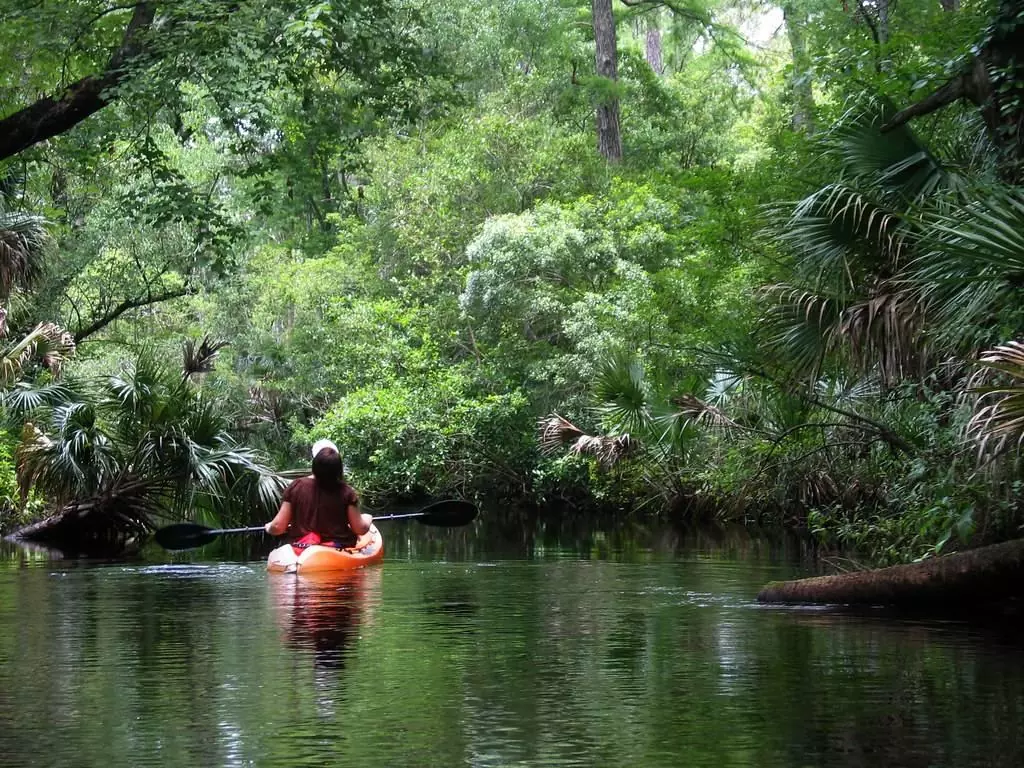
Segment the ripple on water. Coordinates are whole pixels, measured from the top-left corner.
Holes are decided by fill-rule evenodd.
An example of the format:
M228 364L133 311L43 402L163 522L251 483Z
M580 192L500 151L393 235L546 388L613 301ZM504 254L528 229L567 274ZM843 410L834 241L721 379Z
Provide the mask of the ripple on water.
M257 571L250 565L238 563L169 563L167 564L149 565L137 567L127 567L119 569L122 573L152 576L158 576L171 579L208 579L223 580L227 578L247 578L253 576Z
M649 600L656 606L686 606L702 608L745 608L755 604L741 596L733 594L691 590L679 587L652 586L636 591L637 597Z

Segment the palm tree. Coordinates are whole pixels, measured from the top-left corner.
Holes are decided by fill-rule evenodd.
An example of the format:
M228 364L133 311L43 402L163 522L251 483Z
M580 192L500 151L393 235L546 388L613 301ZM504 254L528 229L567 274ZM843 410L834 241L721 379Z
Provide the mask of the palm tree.
M919 253L923 226L915 213L955 194L965 186L961 175L948 169L905 125L883 135L880 129L893 112L888 105L871 102L849 112L823 140L823 158L835 165L838 178L799 201L780 205L770 211L768 234L784 251L793 255L793 277L787 283L774 286L767 292L772 301L765 322L768 344L790 361L793 378L813 386L825 369L853 369L878 378L884 387L919 376L931 366L931 350L925 332L928 320L920 283L909 278L908 267Z
M775 208L770 231L776 243L795 255L794 281L768 291L773 300L765 322L770 347L790 364L794 378L816 387L824 371L856 370L887 388L901 381L920 381L941 363L948 372L946 387L985 394L968 431L986 450L1016 444L1007 431L1021 425L1002 417L1015 403L1008 390L976 388L969 361L981 359L984 371L1016 375L1015 342L998 344L1024 328L1024 193L1000 181L996 153L985 142L976 118L968 117L959 122L960 132L946 148L944 162L904 126L883 135L879 127L891 119L890 107L873 104L842 121L824 145L825 156L836 162L840 178L798 202Z
M693 460L709 438L722 433L757 430L740 424L709 400L715 394L698 375L669 385L650 380L641 361L628 354L616 352L600 362L593 386L593 406L591 411L599 428L598 434L590 434L559 414L553 412L538 422L540 446L543 453L551 455L568 446L570 453L595 458L602 469L609 470L633 458L647 485L666 502L675 503L685 498L692 501L693 489L692 476L701 470L701 462Z
M57 513L20 533L27 538L75 542L116 540L150 531L159 520L193 518L229 523L268 513L276 505L284 481L265 466L256 452L238 445L228 436L229 417L192 382L195 375L207 370L221 344L207 340L185 348L185 372L171 370L146 353L94 389L84 389L66 401L42 400L30 408L18 456L18 474L23 493L33 488L55 503Z
M172 371L146 354L97 386L68 386L59 380L63 364L76 348L72 336L55 324L42 322L23 338L0 352L0 405L12 420L25 420L16 464L23 500L33 488L56 507L55 514L19 532L22 537L53 541L64 539L80 545L87 541L120 539L152 529L158 519L203 516L228 521L268 512L276 503L284 480L265 467L255 451L236 445L227 432L228 419L194 382L211 368L222 343L208 339L184 344L182 371ZM41 217L10 209L11 176L0 177L0 301L6 301L16 290L29 290L40 275L50 240ZM50 374L43 384L23 380L28 366L37 360ZM0 307L0 337L7 334L7 308Z

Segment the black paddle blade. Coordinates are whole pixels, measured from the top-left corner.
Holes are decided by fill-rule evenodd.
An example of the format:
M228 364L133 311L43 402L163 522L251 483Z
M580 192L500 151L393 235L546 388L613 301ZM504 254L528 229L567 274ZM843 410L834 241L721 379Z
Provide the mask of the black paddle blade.
M157 530L154 535L156 542L165 549L172 550L183 550L198 547L211 542L217 538L219 532L204 526L193 523L180 523L170 525Z
M459 500L443 500L430 505L423 509L417 519L421 524L434 526L449 527L464 526L473 521L478 515L477 507L470 502Z

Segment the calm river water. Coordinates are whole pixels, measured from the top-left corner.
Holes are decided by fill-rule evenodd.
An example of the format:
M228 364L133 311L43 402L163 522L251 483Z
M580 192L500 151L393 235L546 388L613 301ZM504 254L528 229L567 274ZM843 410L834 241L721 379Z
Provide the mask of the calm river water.
M1024 644L1014 632L829 609L761 608L753 599L763 582L806 572L780 549L746 539L692 540L648 532L594 534L547 543L487 545L469 531L429 533L410 525L386 530L390 555L384 566L327 579L267 575L260 560L214 553L103 563L43 559L8 546L0 551L0 766L643 766L1024 766Z

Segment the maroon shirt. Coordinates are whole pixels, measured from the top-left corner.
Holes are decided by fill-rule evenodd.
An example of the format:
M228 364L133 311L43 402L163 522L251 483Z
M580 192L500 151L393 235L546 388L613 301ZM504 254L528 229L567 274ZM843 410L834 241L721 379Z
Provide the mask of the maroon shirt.
M355 543L357 537L348 525L347 508L351 505L358 505L358 496L349 485L342 483L333 489L327 490L319 488L314 477L310 476L294 480L286 489L283 496L283 501L292 503L292 521L287 533L289 540L294 541L311 532L318 534L324 541L333 540L344 546L349 546Z

